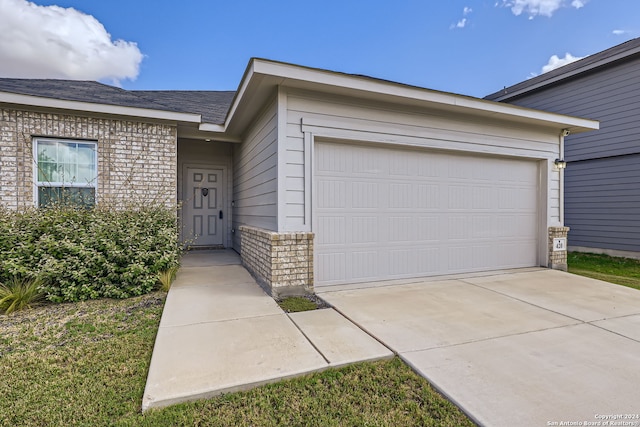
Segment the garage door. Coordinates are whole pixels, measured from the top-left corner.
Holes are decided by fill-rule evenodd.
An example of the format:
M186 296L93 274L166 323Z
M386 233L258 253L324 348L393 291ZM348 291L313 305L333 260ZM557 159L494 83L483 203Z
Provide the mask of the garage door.
M488 157L332 143L317 143L314 155L314 204L313 227L316 234L316 286L450 274L538 265L537 255L538 191L538 167L535 161Z

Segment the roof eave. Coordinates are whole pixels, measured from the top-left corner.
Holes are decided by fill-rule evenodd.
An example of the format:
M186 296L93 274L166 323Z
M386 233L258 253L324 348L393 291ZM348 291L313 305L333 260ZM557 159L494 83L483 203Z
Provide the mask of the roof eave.
M66 100L5 92L0 92L0 103L18 105L24 105L32 107L51 109L93 113L127 117L134 117L175 122L197 123L201 123L201 115L197 114L173 112L169 111L134 107L120 106L105 104Z
M640 46L600 60L552 77L540 81L512 92L508 92L510 88L506 88L501 91L495 92L484 98L494 101L500 102L517 97L555 83L578 76L609 64L629 58L640 53ZM500 96L500 92L505 92ZM583 59L588 59L588 57Z
M355 96L384 101L418 105L464 113L479 116L501 116L506 119L518 122L528 122L534 124L542 124L559 129L568 129L575 133L599 129L599 122L592 120L551 113L467 96L443 92L353 75L254 58L248 66L224 125L225 130L232 129L234 122L243 122L237 115L243 112L256 113L256 108L264 104L268 96L272 96L278 86L312 90L320 90L324 92Z

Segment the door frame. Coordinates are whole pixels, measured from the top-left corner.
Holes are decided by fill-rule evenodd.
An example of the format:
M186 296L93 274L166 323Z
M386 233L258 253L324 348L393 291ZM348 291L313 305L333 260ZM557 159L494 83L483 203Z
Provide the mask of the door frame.
M226 203L227 199L227 179L228 167L224 165L216 163L183 163L181 167L179 184L180 190L180 198L177 202L181 203L179 207L179 215L180 241L184 242L184 227L185 227L182 204L185 200L185 195L188 194L186 187L188 180L187 174L190 168L197 169L221 170L220 197L221 208L224 216L221 226L222 242L223 247L229 247L229 238L228 233L230 221L230 210ZM194 245L196 248L201 246Z

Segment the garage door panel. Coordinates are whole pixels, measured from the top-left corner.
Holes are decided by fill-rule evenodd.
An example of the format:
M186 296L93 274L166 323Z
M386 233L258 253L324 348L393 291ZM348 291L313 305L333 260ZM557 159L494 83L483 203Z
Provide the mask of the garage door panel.
M417 187L416 207L422 210L429 209L437 209L439 205L440 201L440 190L438 185L434 184L418 184Z
M351 276L355 281L373 280L383 272L379 270L381 266L379 253L377 250L361 251L356 250L351 255L350 263L347 268L351 268Z
M389 176L396 176L405 177L410 176L416 173L413 160L405 155L405 153L401 152L397 152L395 153L391 153L388 158L389 162Z
M409 183L391 183L389 186L389 201L388 206L393 209L402 208L411 208L415 200L412 196L416 193L411 188L416 186L410 183Z
M318 276L323 278L323 280L329 283L334 282L343 282L346 276L347 254L344 252L339 252L335 251L335 252L316 254L316 263L313 265L317 272Z
M316 163L314 181L314 231L316 235L316 286L405 278L537 265L538 231L538 167L536 162L510 159L470 156L330 143L316 143ZM319 164L338 158L345 161L337 165Z
M390 275L395 276L402 274L418 274L418 262L417 255L415 252L408 249L397 249L389 251L389 270Z
M380 232L379 222L379 218L372 214L368 216L356 216L351 219L351 228L350 233L351 239L351 243L358 244L374 244L380 242L379 230Z
M347 243L346 238L346 218L343 216L330 216L326 215L318 219L319 223L319 229L325 230L323 233L316 236L316 240L319 245L335 245L337 244L342 245Z
M434 247L430 247L428 248L421 248L415 251L418 255L418 274L415 276L424 276L437 274L439 266L442 264L443 252L440 248Z
M441 216L435 215L428 216L422 216L418 217L416 222L417 228L415 236L419 242L423 242L436 241L440 239L440 230L444 229L439 225L443 219Z
M471 229L471 238L475 240L480 239L490 239L498 233L499 227L497 219L493 215L483 214L479 214L481 215L472 216L471 220L472 224Z
M380 185L375 182L354 181L352 184L352 207L357 209L360 208L379 208L379 199Z
M346 184L343 180L329 179L323 179L318 181L318 194L321 195L316 201L318 209L339 208L343 209L347 207L346 203L347 199L346 188Z
M495 200L496 189L491 187L485 186L474 186L473 191L471 197L472 202L471 205L472 209L477 210L490 210L494 208L492 200Z
M415 218L408 216L394 216L388 218L389 222L389 242L411 242L416 240L414 231L415 227Z

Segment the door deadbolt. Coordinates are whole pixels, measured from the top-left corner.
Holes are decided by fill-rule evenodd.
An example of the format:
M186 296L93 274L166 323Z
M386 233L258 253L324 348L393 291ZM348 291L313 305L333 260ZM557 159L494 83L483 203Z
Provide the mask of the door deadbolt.
M209 189L207 188L202 188L201 190L202 196L206 197L208 195L209 191Z

